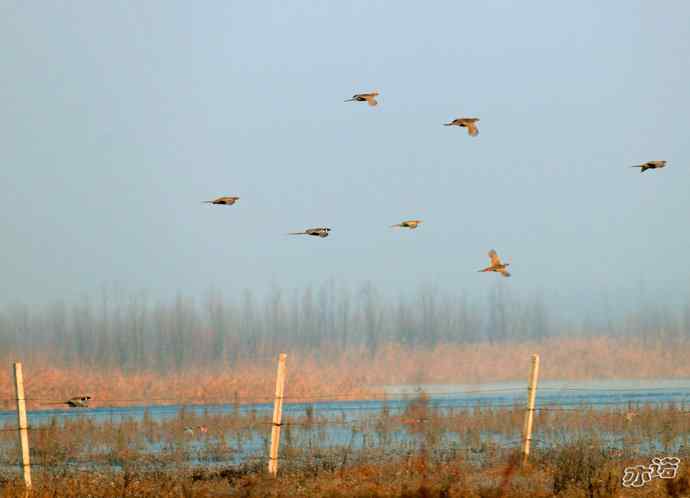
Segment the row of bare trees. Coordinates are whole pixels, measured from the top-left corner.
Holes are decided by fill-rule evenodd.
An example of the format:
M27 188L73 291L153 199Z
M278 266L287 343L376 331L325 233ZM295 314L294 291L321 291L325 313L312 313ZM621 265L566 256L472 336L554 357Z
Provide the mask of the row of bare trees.
M397 343L410 347L432 348L440 344L534 340L564 335L626 335L639 337L662 336L666 339L690 340L690 304L673 312L648 306L615 318L593 320L588 316L577 326L566 322L550 310L543 293L517 297L499 282L483 300L473 300L467 294L445 292L432 285L421 285L415 293L395 297L385 296L370 283L352 288L330 280L317 287L288 291L275 287L259 298L249 291L229 296L218 290L210 290L200 300L179 295L167 302L156 301L144 293L132 293L113 287L73 303L57 302L48 306L10 305L0 308L0 347L7 353L25 357L32 354L49 354L56 364L116 366L130 370L155 369L162 372L177 371L191 365L222 363L231 365L238 360L273 354L280 350L331 352L360 346L373 355L383 343Z

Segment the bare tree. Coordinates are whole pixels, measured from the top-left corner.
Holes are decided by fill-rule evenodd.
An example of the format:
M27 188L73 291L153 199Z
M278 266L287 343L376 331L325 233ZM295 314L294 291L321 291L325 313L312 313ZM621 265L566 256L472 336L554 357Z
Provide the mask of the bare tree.
M372 356L376 353L380 339L379 334L381 330L382 314L379 304L378 294L371 283L367 282L363 286L360 292L360 296L364 319L365 344L369 352Z

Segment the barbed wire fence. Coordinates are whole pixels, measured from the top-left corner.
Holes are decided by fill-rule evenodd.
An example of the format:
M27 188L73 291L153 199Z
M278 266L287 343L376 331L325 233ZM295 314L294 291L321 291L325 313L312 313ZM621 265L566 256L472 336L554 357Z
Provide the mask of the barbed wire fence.
M192 460L206 467L216 467L221 464L248 465L257 468L267 464L272 475L277 473L278 463L295 466L319 465L327 468L352 462L354 449L367 450L370 458L412 458L422 450L427 458L445 461L461 455L480 458L499 450L521 453L524 461L528 458L531 444L538 448L548 448L550 442L542 435L547 417L603 412L608 408L626 408L623 416L628 424L643 411L650 393L668 393L668 387L604 388L569 386L539 388L540 402L536 404L537 384L533 360L528 387L494 387L454 390L430 389L407 392L367 391L365 400L352 400L352 392L325 392L294 396L283 394L279 373L275 396L209 396L108 399L100 399L96 408L67 408L65 400L24 396L20 364L14 364L16 397L0 401L16 403L17 423L6 422L0 429L0 439L7 445L5 434L18 433L18 454L15 461L22 470L26 486L31 488L31 468L54 468L58 459L50 460L43 450L29 448L29 433L35 433L41 444L50 446L45 439L57 435L61 429L56 421L61 418L63 430L85 420L124 424L136 422L137 431L153 432L142 424L147 417L168 424L169 432L181 442L169 438L163 443L149 444L148 453L165 448L171 457L157 462L177 464ZM467 420L470 412L485 416L493 413L521 435L489 438ZM120 468L127 463L122 458L90 452L85 460L72 456L61 461L63 465L91 469L101 466ZM679 414L690 414L686 406L690 393L690 385L675 388L665 405ZM118 452L126 458L135 454L119 441ZM225 432L235 433L234 447L226 444ZM147 459L138 452L135 459L140 464L147 464ZM443 416L454 427L441 427ZM532 436L532 422L536 425L538 438ZM277 403L282 404L282 413L275 415ZM26 403L42 408L27 411ZM203 449L204 442L214 447L213 451ZM618 393L618 399L605 399L612 393ZM522 417L522 432L516 428ZM64 410L43 408L65 406ZM464 437L447 437L464 432ZM9 418L6 411L0 418ZM40 461L31 462L32 455ZM386 421L396 428L386 427Z

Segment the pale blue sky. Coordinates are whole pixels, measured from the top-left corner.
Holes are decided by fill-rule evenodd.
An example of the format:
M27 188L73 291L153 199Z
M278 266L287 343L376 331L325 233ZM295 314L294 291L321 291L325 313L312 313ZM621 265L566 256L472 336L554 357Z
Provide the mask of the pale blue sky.
M39 302L96 291L106 281L164 296L177 291L197 296L209 287L264 289L272 283L293 288L335 277L357 284L367 279L391 295L426 282L483 296L499 277L475 272L487 263L486 251L493 247L513 263L510 287L572 297L635 292L642 281L657 297L687 292L690 275L690 138L690 1L554 1L340 2L314 2L69 2L7 1L0 3L0 199L2 247L0 301ZM441 123L460 116L480 116L480 136L471 139L462 129L441 127ZM354 93L378 88L382 93L378 109L342 101ZM285 232L322 225L334 228L328 239L289 238ZM225 193L242 196L237 206L218 209L199 202ZM669 160L667 169L640 174L629 165L655 159ZM409 217L425 221L418 231L395 231L387 227Z

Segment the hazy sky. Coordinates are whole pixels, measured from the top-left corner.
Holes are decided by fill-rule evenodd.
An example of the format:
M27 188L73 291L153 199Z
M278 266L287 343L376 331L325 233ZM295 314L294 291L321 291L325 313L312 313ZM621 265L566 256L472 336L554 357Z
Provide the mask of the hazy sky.
M391 294L426 282L483 296L500 276L475 272L485 264L491 247L513 263L510 287L564 296L597 296L602 289L635 291L642 281L656 298L687 291L690 280L690 1L455 1L422 3L409 1L236 2L228 1L66 2L10 1L0 2L0 231L2 244L0 302L49 300L88 293L109 282L162 295L178 291L195 296L212 286L235 290L270 286L297 287L335 277L355 284L367 280ZM464 130L440 125L458 116L479 116L480 135L471 139ZM285 232L323 225L334 229L328 239L288 237ZM343 101L355 92L380 89L379 108ZM655 159L669 160L667 169L642 174L628 166ZM242 197L234 207L208 206L199 201L226 194ZM425 223L417 231L397 231L387 227L406 218L421 218Z

